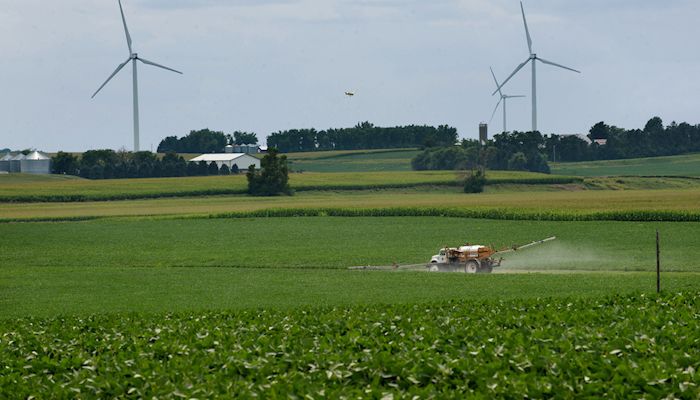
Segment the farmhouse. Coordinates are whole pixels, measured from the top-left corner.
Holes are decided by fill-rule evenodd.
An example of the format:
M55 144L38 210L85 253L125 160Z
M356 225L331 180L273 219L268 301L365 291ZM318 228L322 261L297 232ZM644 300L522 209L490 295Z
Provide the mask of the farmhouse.
M204 161L208 164L215 162L220 169L222 165L227 165L231 169L235 164L239 170L247 170L250 165L254 165L258 170L261 166L259 159L248 154L240 153L216 153L214 154L204 154L189 160L189 162L194 162L196 163Z

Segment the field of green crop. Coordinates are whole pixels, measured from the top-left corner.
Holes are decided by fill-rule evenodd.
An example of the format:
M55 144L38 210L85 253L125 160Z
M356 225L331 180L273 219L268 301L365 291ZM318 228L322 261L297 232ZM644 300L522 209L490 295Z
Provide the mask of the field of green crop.
M64 201L111 200L187 196L199 196L246 193L247 182L245 175L227 176L132 179L98 180L72 179L51 176L38 178L32 175L0 175L0 202ZM314 173L290 174L290 184L295 191L324 190L340 190L412 187L430 185L459 185L461 178L459 174L453 171L419 171L415 172ZM490 184L517 182L522 183L563 183L578 182L579 178L564 177L533 173L505 171L493 171L488 174ZM37 179L42 183L37 185Z
M309 398L520 398L526 395L530 398L695 398L699 397L697 363L700 356L697 335L700 325L698 295L697 291L656 296L632 295L585 299L543 299L485 302L464 300L423 304L311 308L282 311L260 310L149 315L125 314L9 320L0 321L0 396L4 398L215 398L286 398L292 394Z
M490 173L486 194L460 194L456 172L391 172L392 156L399 160L402 152L367 154L351 152L325 159L320 154L299 154L297 159L320 170L345 157L359 172L374 168L389 172L305 173L291 175L295 197L254 198L244 195L245 177L217 177L95 181L62 177L0 176L0 318L0 398L375 398L699 398L698 349L700 274L700 188L694 179L596 178L583 180L519 173ZM530 249L503 254L503 265L492 274L469 275L425 272L421 267L442 246L475 242L502 248L556 235L558 240ZM662 295L655 295L655 230L661 234ZM72 200L64 203L7 203L23 195L29 200ZM352 266L389 266L399 264L398 270L348 270ZM38 218L59 218L48 222L28 222Z
M625 220L635 216L639 220L681 220L700 215L700 186L681 189L647 190L583 190L578 185L572 188L567 185L497 185L487 187L486 193L475 195L466 195L457 187L425 187L387 190L329 191L315 191L299 192L292 196L258 198L247 196L218 196L117 201L52 203L7 203L0 206L0 221L42 219L65 219L107 216L206 215L226 213L242 213L274 209L314 210L320 207L339 209L404 209L406 215L426 209L434 210L432 215L449 212L464 216L518 219L554 218L567 219L587 217Z
M355 172L400 171L411 171L411 160L419 154L420 150L410 149L395 149L390 150L335 151L331 152L293 153L287 154L290 170L297 171L301 170L312 172Z
M299 217L269 218L202 219L122 219L81 222L0 224L0 235L3 252L3 265L15 267L182 267L337 268L364 265L412 264L426 262L441 246L472 242L494 245L499 248L554 236L559 238L556 242L506 256L505 268L536 269L621 270L652 270L654 266L654 233L657 228L661 231L664 248L664 265L667 270L700 272L700 237L697 233L698 224L693 222L519 221L434 217Z
M552 173L556 174L574 176L689 176L700 177L700 153L675 156L646 158L619 160L610 160L589 162L561 163L551 164Z

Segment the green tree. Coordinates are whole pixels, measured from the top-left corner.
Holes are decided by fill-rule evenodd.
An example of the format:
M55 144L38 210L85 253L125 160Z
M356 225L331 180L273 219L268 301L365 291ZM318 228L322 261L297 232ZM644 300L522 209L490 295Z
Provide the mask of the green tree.
M512 155L508 161L508 170L517 170L521 171L526 170L526 166L528 161L524 153L522 152L517 152L512 154Z
M54 174L76 175L78 170L79 165L78 158L72 154L60 151L52 158L52 169Z
M186 175L189 176L196 176L200 175L199 172L199 168L197 163L195 162L187 162L186 169Z
M282 194L291 194L291 190L288 183L288 175L287 156L278 156L278 151L273 148L264 157L261 161L261 171L256 170L254 165L250 165L247 175L249 194L256 196L270 196Z
M486 178L484 173L481 169L477 169L476 172L472 171L472 173L465 178L464 191L466 193L479 193L483 192L484 187L486 184Z
M230 170L228 166L226 164L222 164L219 170L219 175L228 175L230 174Z
M179 139L174 136L166 137L159 145L157 151L160 153L172 152L185 153L213 153L223 151L227 141L224 133L219 131L213 131L209 129L200 129L202 130L192 131L187 135Z
M603 139L608 139L610 135L610 127L602 121L597 123L590 129L588 137L592 141Z
M208 166L207 176L208 175L218 175L219 173L219 168L216 162L212 161Z
M208 163L205 161L203 160L198 162L198 175L200 176L204 176L208 175L209 167Z
M233 132L233 144L240 145L244 145L249 144L254 145L258 143L258 139L255 133L244 132L238 131Z

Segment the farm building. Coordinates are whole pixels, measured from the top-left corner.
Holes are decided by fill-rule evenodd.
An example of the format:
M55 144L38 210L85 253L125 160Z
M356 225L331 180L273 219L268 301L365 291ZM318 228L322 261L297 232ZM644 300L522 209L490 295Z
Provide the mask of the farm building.
M227 145L225 149L226 154L227 153L236 153L255 154L260 152L259 146L255 145Z
M22 160L26 157L24 154L20 153L10 159L10 168L9 172L14 173L20 173L21 171L21 160Z
M227 165L229 169L236 165L239 170L247 170L250 165L255 165L255 167L259 169L261 165L259 159L244 153L221 153L217 154L204 154L189 160L189 162L197 162L204 161L208 164L215 162L220 169L222 165Z
M0 172L10 172L10 160L14 157L9 153L6 154L0 158Z
M51 158L44 154L38 151L34 151L23 158L20 162L20 169L22 173L39 174L51 174Z

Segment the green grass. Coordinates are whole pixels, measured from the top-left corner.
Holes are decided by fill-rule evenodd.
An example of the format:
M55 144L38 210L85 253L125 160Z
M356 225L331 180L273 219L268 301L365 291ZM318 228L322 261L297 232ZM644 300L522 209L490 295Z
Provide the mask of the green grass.
M244 194L248 189L245 175L228 176L132 179L98 180L44 178L41 185L37 185L33 177L8 175L0 176L0 202L64 201L113 200L189 196L201 196L227 194ZM453 171L423 171L417 172L312 173L292 174L289 183L295 191L325 190L364 190L368 189L412 187L430 185L459 185L461 177ZM532 173L501 171L493 171L487 175L491 184L510 182L533 183L557 183L576 182L577 178L563 177Z
M556 174L572 176L587 176L591 177L600 176L687 176L700 177L700 153L675 156L632 159L568 163L558 163L550 165L552 173Z
M147 315L126 314L0 321L0 397L8 398L56 397L123 398L286 398L291 395L315 398L599 398L698 398L697 361L700 357L697 336L700 325L697 291L660 296L633 295L583 299L557 298L484 302L467 299L419 304L334 307L278 311L263 310Z
M700 272L700 237L697 223L612 222L504 221L476 219L433 217L298 217L292 218L194 219L158 220L102 220L86 222L0 224L0 235L3 252L3 265L14 267L182 267L337 268L364 265L414 264L426 262L441 246L472 242L502 247L553 236L560 238L556 242L506 257L505 268L536 269L623 270L651 270L654 266L654 232L657 227L661 231L664 250L664 268L668 270Z
M4 296L0 299L0 319L15 318L124 313L201 312L209 310L240 310L263 309L288 311L302 307L327 307L365 305L420 304L428 302L451 300L489 301L557 297L603 297L611 293L653 293L655 289L655 275L649 272L497 273L486 275L468 275L456 273L431 273L419 271L358 271L327 269L184 267L102 267L95 265L89 267L3 267L0 271L0 287ZM700 273L667 272L663 274L663 287L665 291L700 290Z
M283 398L290 394L313 397L428 398L602 397L697 398L697 332L700 327L697 311L700 276L698 223L510 221L438 217L271 217L223 219L182 219L118 218L85 222L0 224L0 366L0 398L120 398L124 397L165 398ZM350 271L346 266L423 263L442 246L470 241L501 246L543 238L557 234L558 241L507 255L500 273L477 275L399 271ZM664 295L655 296L654 229L661 230Z

